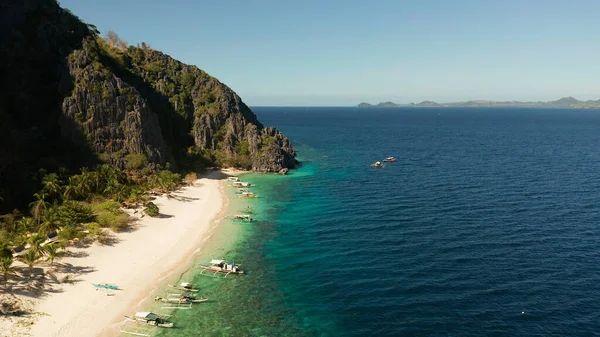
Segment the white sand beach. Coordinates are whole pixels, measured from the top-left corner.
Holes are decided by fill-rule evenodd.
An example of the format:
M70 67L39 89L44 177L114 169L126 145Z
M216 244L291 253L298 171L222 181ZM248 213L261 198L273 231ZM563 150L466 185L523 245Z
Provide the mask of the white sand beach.
M153 202L158 205L162 216L158 218L144 217L138 220L133 231L115 234L117 241L113 246L103 246L96 243L86 248L70 248L70 251L80 257L66 257L57 261L60 265L71 267L74 282L70 284L61 284L58 292L46 292L35 306L35 311L41 314L30 328L10 326L0 321L0 336L27 335L44 337L55 336L65 337L72 336L114 336L119 332L118 323L123 321L123 315L133 313L138 303L157 287L161 279L189 260L205 239L219 214L225 210L227 202L220 183L221 171L214 171L198 179L193 186L183 188L173 193L176 198L158 197ZM118 285L121 290L113 291L96 290L91 283L109 283ZM141 216L141 209L135 216Z

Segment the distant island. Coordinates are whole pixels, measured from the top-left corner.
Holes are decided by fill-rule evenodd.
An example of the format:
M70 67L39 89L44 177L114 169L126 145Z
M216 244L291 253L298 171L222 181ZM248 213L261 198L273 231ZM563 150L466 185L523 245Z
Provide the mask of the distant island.
M379 107L552 107L585 108L600 108L600 100L594 100L582 101L572 97L564 97L557 100L544 102L542 101L533 102L511 101L476 100L473 100L461 102L439 103L432 101L424 101L419 103L399 104L388 101L379 103L374 105L364 102L358 104L358 108Z

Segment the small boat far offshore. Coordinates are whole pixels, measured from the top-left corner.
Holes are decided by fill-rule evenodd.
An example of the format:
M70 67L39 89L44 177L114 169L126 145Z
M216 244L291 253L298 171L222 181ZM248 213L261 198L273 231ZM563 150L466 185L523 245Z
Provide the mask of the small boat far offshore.
M385 165L378 161L372 164L370 165L373 167L385 167Z
M383 160L383 162L397 162L397 159L395 157L391 156Z

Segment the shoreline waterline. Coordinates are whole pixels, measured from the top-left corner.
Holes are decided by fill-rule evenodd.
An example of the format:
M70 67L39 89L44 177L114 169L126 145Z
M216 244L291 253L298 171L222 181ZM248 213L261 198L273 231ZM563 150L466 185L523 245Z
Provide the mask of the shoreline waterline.
M164 271L159 278L155 280L144 289L136 300L132 301L128 309L125 311L116 319L110 325L106 334L101 334L98 336L107 337L117 336L121 334L119 330L123 326L125 322L122 318L126 315L130 314L135 311L144 311L141 309L149 305L146 303L153 300L155 294L169 285L177 274L182 275L192 267L198 254L199 254L218 228L222 220L226 219L227 215L230 211L230 206L231 202L225 193L224 186L221 182L219 185L219 192L221 200L221 207L218 213L210 220L208 229L196 238L197 245L188 248L187 253L179 263ZM220 170L221 180L226 179Z
M225 195L223 181L226 173L219 170L207 173L194 182L193 186L183 188L173 193L177 198L158 197L154 202L159 205L162 216L158 218L140 216L132 231L115 233L116 243L111 246L102 246L96 243L86 247L70 247L71 256L62 258L56 262L73 278L72 284L58 283L40 298L34 298L34 309L39 316L32 325L25 326L17 320L5 322L0 326L7 326L6 332L10 334L29 334L33 336L116 336L124 314L131 314L135 308L170 279L176 273L190 267L195 256L210 239L211 235L219 225L218 221L228 212L229 200ZM122 289L111 292L95 291L91 283L116 283Z

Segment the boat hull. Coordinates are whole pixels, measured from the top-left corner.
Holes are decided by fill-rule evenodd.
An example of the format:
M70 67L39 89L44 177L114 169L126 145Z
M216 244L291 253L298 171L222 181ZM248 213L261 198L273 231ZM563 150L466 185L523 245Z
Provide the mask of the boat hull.
M207 298L188 300L171 299L163 298L156 298L155 301L158 301L166 303L179 304L199 303L205 302L209 300Z
M118 286L117 285L101 284L93 284L93 286L99 289L105 289L118 290Z
M211 266L203 266L201 265L200 267L205 270L213 272L228 274L244 274L244 272L240 270L238 271L225 270L220 268L215 268Z
M176 286L174 285L168 284L168 286L174 289L175 289L186 292L198 292L199 290L200 289L190 288L185 288L180 286Z

